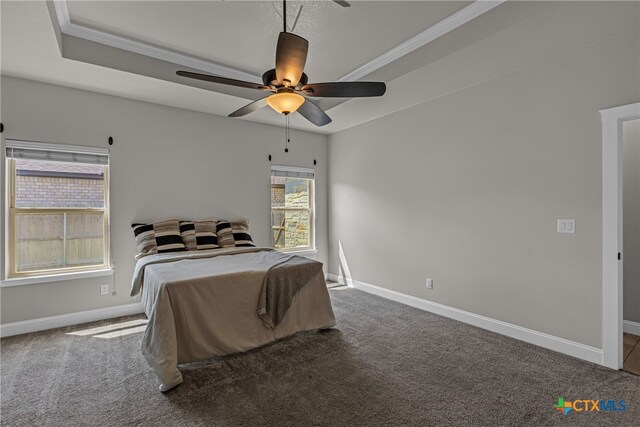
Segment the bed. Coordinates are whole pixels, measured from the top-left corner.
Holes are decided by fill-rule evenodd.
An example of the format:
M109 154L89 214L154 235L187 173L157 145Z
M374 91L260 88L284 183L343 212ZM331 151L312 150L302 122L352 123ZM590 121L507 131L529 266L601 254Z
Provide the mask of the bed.
M236 247L196 251L153 254L139 259L135 268L131 291L132 296L142 293L141 300L145 312L149 319L142 341L141 351L160 382L160 391L168 391L184 381L176 365L252 349L301 331L330 328L335 326L335 319L320 263L281 253L269 248ZM279 307L279 317L269 313L269 301L273 312L274 289L289 300L287 308ZM296 266L307 268L307 276L296 275ZM320 269L310 270L302 264L320 264ZM307 282L298 284L299 289L290 289L300 277ZM271 280L275 271L280 271L280 279Z

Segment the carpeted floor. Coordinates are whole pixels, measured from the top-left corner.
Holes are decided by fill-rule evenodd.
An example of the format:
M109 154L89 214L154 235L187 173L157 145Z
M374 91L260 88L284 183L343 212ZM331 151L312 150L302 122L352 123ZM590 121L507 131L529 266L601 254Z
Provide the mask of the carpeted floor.
M640 422L640 377L601 367L351 289L332 289L331 294L339 326L330 331L303 333L253 351L181 366L185 382L167 394L160 394L157 381L139 351L141 332L121 334L93 329L88 335L70 335L94 328L145 318L137 316L6 338L1 340L1 423L7 426L106 426L134 425L157 426L313 425L344 426L409 425L413 426L592 425L638 426ZM566 399L625 399L627 409L623 412L569 412L566 416L552 408L560 396ZM134 326L121 331L133 332L142 328Z

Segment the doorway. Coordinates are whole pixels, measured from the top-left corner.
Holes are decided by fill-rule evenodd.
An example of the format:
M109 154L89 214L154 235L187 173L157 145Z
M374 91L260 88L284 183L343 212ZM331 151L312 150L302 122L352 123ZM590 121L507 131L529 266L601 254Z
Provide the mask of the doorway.
M623 214L622 218L623 252L625 261L623 267L623 370L640 376L640 119L626 121L622 123L622 162Z
M600 111L602 120L602 199L603 203L602 212L603 217L602 240L602 285L603 293L602 328L603 365L615 369L623 368L624 355L623 342L624 325L623 318L623 277L624 273L623 240L623 132L626 123L640 118L640 102Z

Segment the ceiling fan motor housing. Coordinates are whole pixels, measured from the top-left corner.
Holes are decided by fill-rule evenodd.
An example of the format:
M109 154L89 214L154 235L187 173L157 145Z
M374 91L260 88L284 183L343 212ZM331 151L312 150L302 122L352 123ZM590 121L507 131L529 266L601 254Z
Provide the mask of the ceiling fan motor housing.
M262 74L262 78L263 84L266 86L280 87L281 83L277 81L275 69L271 69ZM308 83L308 76L303 72L299 81L295 89L302 89L300 88Z

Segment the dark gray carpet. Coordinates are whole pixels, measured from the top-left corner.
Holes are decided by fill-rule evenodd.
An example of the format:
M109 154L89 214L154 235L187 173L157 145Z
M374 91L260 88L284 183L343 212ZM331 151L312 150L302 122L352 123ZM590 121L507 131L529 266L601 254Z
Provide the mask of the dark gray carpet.
M66 334L70 332L144 317L124 318L1 339L1 412L2 426L142 425L149 426L248 425L314 425L341 426L408 425L485 426L519 425L640 425L640 377L601 367L354 290L331 290L338 323L337 330L303 333L253 351L181 366L185 382L167 394L160 394L157 381L139 351L141 332L111 339ZM552 408L558 396L568 399L625 399L626 413L569 413L566 417Z

